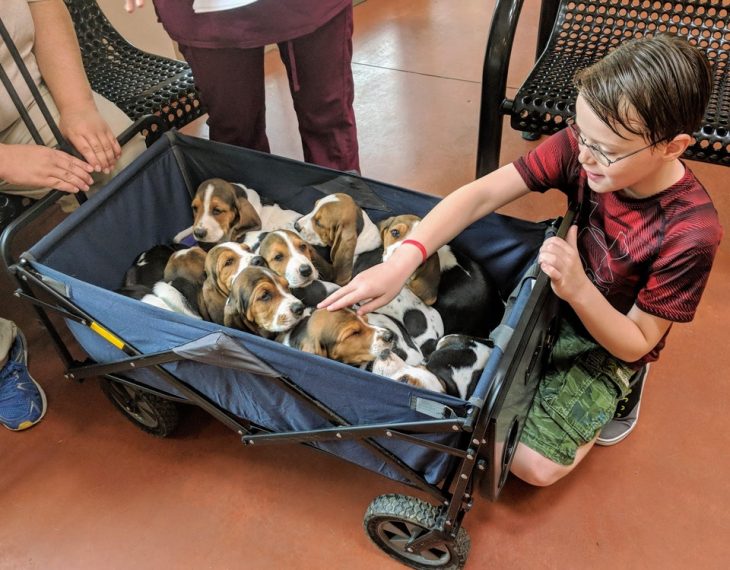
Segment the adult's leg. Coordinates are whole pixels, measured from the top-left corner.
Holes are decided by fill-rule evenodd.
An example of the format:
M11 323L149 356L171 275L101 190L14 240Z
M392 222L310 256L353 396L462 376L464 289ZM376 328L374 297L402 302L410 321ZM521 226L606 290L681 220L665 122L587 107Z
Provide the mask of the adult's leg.
M208 108L209 117L210 139L217 141L266 152L271 152L266 134L263 47L250 49L224 48L211 49L194 47L180 44L179 47L192 69L197 86L200 90L202 103Z
M352 59L352 6L349 6L328 22L310 34L279 45L280 54L288 72L291 93L298 119L305 161L341 170L359 170L359 155L354 107L354 86L351 63Z

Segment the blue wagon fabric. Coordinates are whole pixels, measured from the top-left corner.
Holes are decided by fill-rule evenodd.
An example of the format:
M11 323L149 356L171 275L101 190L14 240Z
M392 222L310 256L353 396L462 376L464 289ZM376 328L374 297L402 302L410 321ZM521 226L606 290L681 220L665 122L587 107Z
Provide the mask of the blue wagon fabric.
M366 210L374 221L402 213L426 214L439 199L371 180L270 155L173 133L167 133L107 186L42 239L25 256L41 274L64 285L69 298L95 320L143 354L174 350L186 358L163 367L214 401L218 406L272 432L299 431L326 428L333 425L279 387L272 373L282 374L354 425L425 421L433 419L414 407L415 398L430 400L462 417L469 403L464 400L415 388L333 361L297 351L260 337L153 307L115 293L136 255L157 244L171 242L173 236L192 222L190 199L199 183L208 178L218 177L248 185L268 200L303 213L310 211L315 201L331 191L348 191ZM545 235L545 225L494 214L470 226L453 244L481 263L494 277L506 299L530 265ZM375 439L433 484L444 478L452 458L437 451L402 441ZM312 444L321 449L399 481L409 482L355 439ZM69 320L67 325L92 359L103 364L125 359L126 355L87 327ZM175 395L176 391L151 371L142 369L128 375L142 383ZM428 434L419 437L454 446L463 433ZM223 346L228 357L220 358L206 348L210 340L219 351ZM478 391L483 394L490 375L483 374Z

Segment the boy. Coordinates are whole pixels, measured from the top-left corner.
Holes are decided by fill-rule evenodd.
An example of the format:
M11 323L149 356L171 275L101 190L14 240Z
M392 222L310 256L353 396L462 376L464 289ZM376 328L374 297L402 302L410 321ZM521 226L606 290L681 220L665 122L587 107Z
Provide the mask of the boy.
M663 35L628 42L591 67L576 74L578 92L575 117L571 124L522 158L454 191L434 208L412 234L413 247L400 247L389 260L363 273L320 304L334 310L368 299L359 312L364 314L391 300L420 262L475 221L531 191L562 190L572 200L580 200L584 207L565 239L546 239L537 257L541 268L550 278L553 290L566 304L566 314L545 377L541 380L512 465L512 472L532 485L550 485L566 475L583 459L630 390L631 377L657 358L673 322L690 322L703 292L722 233L715 210L704 188L680 160L702 118L712 85L708 63L702 54L678 37ZM630 422L623 434L609 434L605 443L620 441L634 425ZM633 396L640 394L641 384L633 385Z

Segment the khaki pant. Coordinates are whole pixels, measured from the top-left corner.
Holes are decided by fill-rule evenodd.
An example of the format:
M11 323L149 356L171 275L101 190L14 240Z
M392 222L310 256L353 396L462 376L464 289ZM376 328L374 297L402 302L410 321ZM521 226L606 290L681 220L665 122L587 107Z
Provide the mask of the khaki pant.
M6 319L0 317L0 368L5 361L15 340L17 329L15 323Z
M94 182L88 194L91 194L107 182L145 150L146 146L142 135L137 135L123 147L121 156L110 174L98 173L93 173ZM117 136L132 124L132 120L110 101L94 92L95 103L100 113ZM34 144L35 142L21 118L0 134L0 143L9 144ZM46 146L57 146L57 143L38 106L34 101L28 109L28 113L36 126ZM0 180L0 192L28 197L36 200L47 194L50 189L42 189L23 187L10 184ZM41 84L40 91L47 106L55 121L58 122L59 112L45 84ZM61 199L61 205L64 211L73 210L78 204L74 196L68 196Z

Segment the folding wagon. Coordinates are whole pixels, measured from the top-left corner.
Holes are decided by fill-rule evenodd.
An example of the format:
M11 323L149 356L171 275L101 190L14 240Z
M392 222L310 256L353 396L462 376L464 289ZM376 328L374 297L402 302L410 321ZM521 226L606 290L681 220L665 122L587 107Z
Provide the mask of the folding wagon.
M364 517L365 529L372 541L392 557L414 568L461 568L471 545L462 523L478 488L488 499L496 499L506 479L523 424L556 329L558 303L546 277L535 269L536 252L547 235L564 234L571 217L570 211L561 222L535 223L494 214L472 225L453 242L493 275L508 305L505 317L491 336L495 346L472 396L467 400L419 389L240 331L163 310L115 293L137 254L157 244L166 243L192 222L190 199L200 181L213 177L242 182L284 207L307 213L317 199L330 192L349 192L374 221L402 213L425 215L438 199L364 178L277 157L173 133L168 132L136 161L17 260L10 259L10 245L19 228L33 220L52 200L43 200L8 228L0 241L3 257L19 284L18 294L34 304L65 364L67 379L98 377L111 401L142 430L164 436L174 428L180 403L199 405L234 431L244 446L299 443L334 455L426 493L431 502L400 493L375 497ZM90 358L84 362L74 361L59 332L64 322Z

